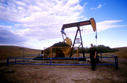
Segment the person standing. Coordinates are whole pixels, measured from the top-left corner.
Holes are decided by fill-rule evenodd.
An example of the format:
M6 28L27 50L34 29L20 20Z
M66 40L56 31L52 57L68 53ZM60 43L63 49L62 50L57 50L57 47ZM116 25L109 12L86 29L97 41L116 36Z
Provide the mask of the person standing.
M91 65L91 69L94 70L96 69L96 50L94 46L92 45L94 44L91 44L90 51L90 57Z

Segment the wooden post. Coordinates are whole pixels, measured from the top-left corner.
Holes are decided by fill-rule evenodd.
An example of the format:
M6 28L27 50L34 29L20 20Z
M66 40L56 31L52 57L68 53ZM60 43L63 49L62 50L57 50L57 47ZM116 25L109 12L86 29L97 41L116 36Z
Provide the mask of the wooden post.
M76 51L77 49L76 53L76 57L79 57L79 51L77 47Z
M15 60L15 65L16 63L16 57L14 58Z
M115 58L115 68L118 69L118 57L117 56L113 57Z
M52 54L52 46L50 49L50 64L52 64L52 60L51 59L53 55Z
M79 48L77 49L78 53L78 58L79 56Z
M9 56L7 59L7 67L9 64Z
M50 49L50 58L52 58L52 46Z

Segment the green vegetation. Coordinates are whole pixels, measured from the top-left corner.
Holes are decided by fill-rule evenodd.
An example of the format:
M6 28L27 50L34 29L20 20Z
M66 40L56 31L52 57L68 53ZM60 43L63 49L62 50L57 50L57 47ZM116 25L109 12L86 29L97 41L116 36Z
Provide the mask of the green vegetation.
M119 50L117 49L113 49L107 46L101 45L97 45L99 46L94 46L95 50L96 48L97 53L104 53L115 52ZM83 48L83 49L85 52L85 53L89 53L90 49L91 48ZM82 51L82 48L79 48L79 52L83 52Z
M97 45L99 46L95 46L96 49L98 53L105 53L103 55L105 56L115 54L113 55L118 55L118 57L123 58L127 58L127 52L126 54L127 50L127 47L117 48L111 48L107 46L101 45ZM48 56L50 53L51 49L49 48L54 47L58 47L59 48L53 48L52 51L52 52L61 51L61 49L63 49L59 47L67 47L70 46L63 42L59 42L57 43L56 43L50 47L46 49L45 50L46 55ZM84 50L87 55L89 52L89 48L85 48L81 49L83 48L79 48L79 53L81 53L83 49L83 52ZM76 53L77 51L76 50L72 51ZM61 53L62 53L63 52L61 52Z
M56 57L64 57L64 55L62 51L63 48L64 50L64 47L71 47L69 45L64 42L60 42L56 43L50 47L45 49L44 52L45 52L45 56L43 57L48 57L52 49L52 52L56 53ZM59 56L60 55L62 56Z
M52 47L67 47L71 45L69 45L64 42L57 42L59 43L55 43Z
M107 46L101 45L97 45L99 46L94 46L94 47L97 51L98 53L102 53L115 52L119 50L117 49L113 49ZM60 47L68 47L70 46L63 42L59 42L57 43L56 43L52 46L49 48L54 47L58 47L60 50ZM85 52L85 53L89 53L89 48L82 48L84 49L80 48L79 47L79 52L82 52L83 49ZM54 48L53 51L56 51ZM46 50L49 49L48 47ZM75 50L74 52L76 52ZM57 50L58 50L58 49L57 48Z

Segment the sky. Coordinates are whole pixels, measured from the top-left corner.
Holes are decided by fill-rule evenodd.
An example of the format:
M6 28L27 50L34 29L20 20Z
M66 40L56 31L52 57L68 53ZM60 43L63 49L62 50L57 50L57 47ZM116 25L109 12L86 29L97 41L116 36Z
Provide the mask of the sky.
M13 45L31 48L38 49L44 49L54 44L54 43L61 42L63 41L62 37L61 32L60 33L63 24L81 21L89 20L90 18L94 18L96 22L97 27L97 31L98 37L96 41L95 37L95 34L92 29L91 25L87 26L84 26L80 27L81 29L84 47L89 47L92 42L95 45L103 45L108 46L112 48L119 47L123 47L127 46L127 10L127 0L0 0L0 45ZM75 34L77 28L73 26L73 28L66 29L65 31L68 37L70 37L73 42Z

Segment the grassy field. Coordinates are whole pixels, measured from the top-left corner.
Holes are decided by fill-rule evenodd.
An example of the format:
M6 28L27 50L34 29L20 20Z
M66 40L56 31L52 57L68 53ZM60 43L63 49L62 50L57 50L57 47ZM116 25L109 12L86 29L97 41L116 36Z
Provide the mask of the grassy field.
M119 48L114 48L119 50L113 53L116 55L118 55L119 58L126 58L127 60L127 47L123 47Z
M123 47L119 48L114 48L112 49L117 49L118 51L108 53L104 53L103 56L113 55L117 55L119 59L120 58L127 59L127 47Z
M111 54L118 55L119 59L119 69L117 70L112 66L97 66L97 67L96 71L92 71L90 66L53 66L35 65L18 65L20 64L14 65L8 65L10 66L2 65L0 67L0 82L5 83L5 82L8 83L127 83L127 57L126 50L127 52L127 47L122 47L124 48L117 48L119 51L112 53L108 53L102 54L105 56ZM32 49L19 47L15 46L0 46L0 56L2 56L1 60L2 59L6 59L9 56L22 56L23 54L23 48L24 50L24 55L29 54L39 54L40 52L40 50L36 50Z
M40 54L41 52L41 50L38 50L27 48L15 46L0 46L0 60L6 59L8 56L24 56L30 54ZM106 53L102 54L105 56L114 54L112 55L118 55L119 58L126 58L127 60L127 52L126 54L127 50L127 47L123 47L119 48L115 48L113 49L118 49L118 51L111 53ZM86 56L89 56L89 54L86 54Z
M24 56L30 54L40 54L40 52L42 51L38 50L27 48L15 46L0 46L0 60L6 59L7 57L12 56Z

